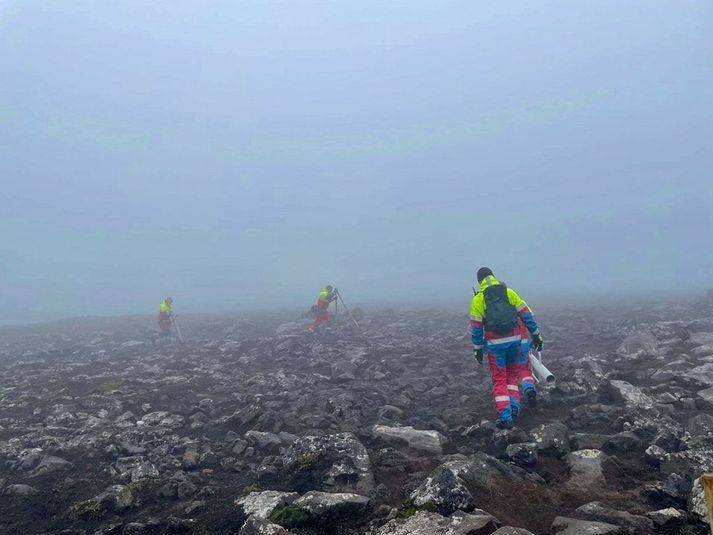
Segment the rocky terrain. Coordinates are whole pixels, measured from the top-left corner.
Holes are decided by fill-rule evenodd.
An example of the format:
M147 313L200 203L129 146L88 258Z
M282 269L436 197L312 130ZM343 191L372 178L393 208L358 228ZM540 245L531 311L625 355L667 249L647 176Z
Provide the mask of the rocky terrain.
M538 408L524 411L514 430L496 430L488 374L471 356L466 316L434 311L361 313L359 330L343 318L312 336L305 335L305 321L285 322L283 318L186 318L183 327L186 342L156 340L151 320L78 321L38 327L0 329L0 533L125 534L181 533L395 535L708 533L699 475L713 469L713 308L705 302L654 306L541 310L539 316L545 337L545 361L559 380L542 389Z

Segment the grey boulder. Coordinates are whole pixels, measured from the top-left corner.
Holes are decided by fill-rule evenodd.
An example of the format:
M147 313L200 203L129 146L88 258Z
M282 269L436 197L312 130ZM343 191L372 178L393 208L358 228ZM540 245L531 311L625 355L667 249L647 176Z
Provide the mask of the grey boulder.
M587 449L583 450L577 450L567 455L566 460L570 473L566 486L570 488L582 490L589 490L602 489L606 487L606 479L604 473L603 463L609 458L604 453L599 450L593 449Z
M301 492L312 490L319 490L327 492L355 492L366 496L374 487L374 478L371 469L369 456L365 447L352 433L341 433L333 435L305 436L299 438L281 452L279 456L269 461L264 460L258 472L261 484L287 485Z
M50 455L45 455L31 473L31 476L38 476L50 473L63 471L71 469L74 465L70 462L58 457Z
M589 521L565 517L556 517L553 522L551 532L558 535L623 535L627 532L622 528L615 525L603 522Z
M553 454L559 457L566 455L570 451L569 438L569 430L562 422L554 422L553 423L541 425L531 430L530 434L537 446L538 452L549 454Z
M435 508L442 514L449 515L457 510L472 511L475 505L472 495L466 487L461 476L472 470L472 466L469 461L459 460L453 460L436 467L423 482L411 493L410 498L416 507L422 508L428 506Z
M681 522L685 519L685 514L681 511L672 507L666 508L654 511L650 511L647 515L653 522L656 527L668 527Z
M239 531L239 535L294 535L293 533L276 524L270 522L260 517L255 516L251 516L245 523Z
M24 497L36 495L39 491L33 487L29 485L23 484L14 484L8 486L3 490L2 494L9 496L20 496Z
M259 492L252 492L246 496L238 499L233 502L240 508L241 508L246 516L253 515L262 518L266 518L277 508L291 503L298 497L298 493L291 493L271 490Z
M590 502L577 508L572 515L578 518L588 520L605 522L621 526L631 535L648 535L653 533L653 524L652 520L643 516L635 515L628 512L614 509L599 502Z
M435 513L420 511L406 520L395 519L390 521L375 532L375 535L489 535L497 528L498 522L492 515L473 515L459 511L447 518Z
M608 386L609 393L612 399L616 402L624 404L624 406L630 409L652 409L654 405L654 400L642 392L641 389L625 381L619 380L610 380Z
M310 491L293 502L293 506L309 514L313 519L322 520L344 519L344 518L361 516L365 512L370 499L364 496L352 493L328 493L317 491Z
M448 441L440 432L433 430L419 430L409 426L405 427L391 427L383 425L375 425L372 429L372 434L375 439L385 444L396 447L403 445L415 450L436 455L441 455L443 451L442 446Z

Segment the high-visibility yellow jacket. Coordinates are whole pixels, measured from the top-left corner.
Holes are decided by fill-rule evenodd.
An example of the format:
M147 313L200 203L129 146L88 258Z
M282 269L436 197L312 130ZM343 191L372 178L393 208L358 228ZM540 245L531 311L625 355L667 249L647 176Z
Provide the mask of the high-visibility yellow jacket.
M484 329L483 319L485 315L485 305L484 290L490 286L501 284L494 276L488 275L481 283L478 291L472 300L470 311L470 323L472 334L472 342L475 349L482 349L486 341L490 344L498 344L514 342L520 343L521 339L518 327L512 333L501 335L487 330L487 324ZM511 288L507 287L508 302L516 308L518 315L532 335L539 334L539 328L530 309L525 301Z
M321 291L319 295L318 301L329 303L335 300L336 296L336 295L333 289L331 290L333 291L328 290L325 286Z
M163 300L160 304L160 313L166 314L168 315L172 314L172 303L167 302L167 300Z

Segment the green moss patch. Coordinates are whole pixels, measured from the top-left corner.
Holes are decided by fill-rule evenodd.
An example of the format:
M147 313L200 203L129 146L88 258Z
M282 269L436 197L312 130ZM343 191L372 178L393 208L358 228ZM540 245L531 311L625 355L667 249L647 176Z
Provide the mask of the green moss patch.
M311 515L294 506L285 506L275 510L269 515L268 519L272 522L288 528L303 527L311 524L312 520Z
M421 506L417 506L411 499L406 499L402 504L398 514L399 518L408 518L412 516L419 511L424 511L437 513L438 509L436 505L431 502L427 502L427 503Z
M101 510L99 503L93 500L87 500L85 501L79 502L70 507L68 511L68 516L71 520L75 521L83 517L91 516L92 517L100 516Z

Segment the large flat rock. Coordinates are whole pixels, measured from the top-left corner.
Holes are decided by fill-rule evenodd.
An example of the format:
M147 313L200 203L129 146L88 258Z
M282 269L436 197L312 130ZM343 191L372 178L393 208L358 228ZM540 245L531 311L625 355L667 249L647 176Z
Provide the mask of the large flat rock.
M472 515L458 511L449 517L444 517L435 513L420 511L406 520L395 519L389 522L377 531L375 535L489 535L495 531L498 523L496 519L489 515Z
M242 508L246 516L254 515L261 518L266 518L278 507L292 503L298 497L298 493L293 493L271 490L249 493L248 495L238 499L233 503Z
M558 535L623 535L627 532L622 527L604 522L582 520L565 517L556 517L553 522L552 527L552 533Z
M396 446L406 446L412 449L440 456L443 452L443 446L447 441L446 437L439 432L434 430L419 430L409 426L403 427L393 427L382 425L374 425L372 429L372 434L375 439L384 443Z

